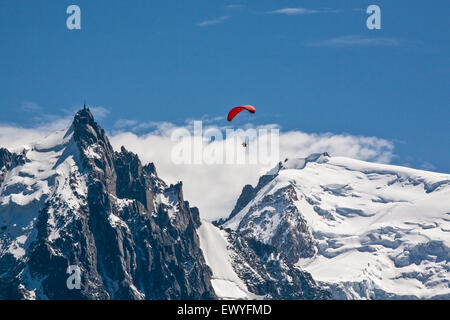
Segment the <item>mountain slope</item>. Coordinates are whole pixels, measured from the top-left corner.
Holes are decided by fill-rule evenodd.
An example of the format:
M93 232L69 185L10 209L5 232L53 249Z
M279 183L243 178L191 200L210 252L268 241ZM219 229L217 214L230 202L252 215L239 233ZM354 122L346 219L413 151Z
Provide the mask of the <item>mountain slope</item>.
M304 299L315 300L330 299L331 295L329 291L319 286L308 273L288 262L283 255L279 254L274 247L252 239L248 239L230 230L224 230L204 221L199 229L200 244L205 256L206 261L212 270L212 282L216 293L220 298L229 299Z
M286 160L261 178L257 187L246 186L229 219L216 222L223 228L229 228L249 239L254 239L273 246L291 262L311 273L314 279L331 288L335 298L435 298L450 297L450 175L428 172L395 166L376 164L323 154L316 154L304 159Z
M169 186L158 176L154 164L142 165L138 157L124 148L117 152L113 150L103 129L95 122L89 109L83 109L76 114L70 128L55 133L16 154L0 148L0 299L238 299L329 299L329 292L319 287L309 274L292 265L271 246L248 240L236 233L223 230L201 220L197 209L190 206L183 196L182 183ZM67 283L69 277L68 268L76 266L81 272L80 289L69 289Z
M102 128L96 124L88 108L77 112L71 128L56 133L27 149L20 155L7 155L2 157L4 176L0 191L0 299L160 299L208 299L216 297L210 281L210 273L198 244L196 229L200 224L198 211L183 200L181 183L173 186L167 186L157 175L153 165L142 166L137 156L122 149L120 153L114 152ZM68 265L77 265L81 270L81 290L69 290L66 285Z

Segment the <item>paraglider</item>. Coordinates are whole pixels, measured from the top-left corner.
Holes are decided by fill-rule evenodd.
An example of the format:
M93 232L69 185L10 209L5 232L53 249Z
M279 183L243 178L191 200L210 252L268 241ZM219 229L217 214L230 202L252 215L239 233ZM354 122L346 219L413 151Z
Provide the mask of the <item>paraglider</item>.
M246 110L252 114L256 112L256 108L251 105L243 105L234 108L230 110L228 114L227 119L229 122L233 120L234 117L238 114L244 110ZM247 148L248 144L248 140L246 138L242 145L245 148Z
M246 137L244 143L243 141L242 145L245 149L248 145L248 137Z
M234 108L229 111L227 118L228 121L232 121L235 116L244 110L246 110L250 112L251 113L255 113L256 110L255 107L254 107L250 105L243 105Z

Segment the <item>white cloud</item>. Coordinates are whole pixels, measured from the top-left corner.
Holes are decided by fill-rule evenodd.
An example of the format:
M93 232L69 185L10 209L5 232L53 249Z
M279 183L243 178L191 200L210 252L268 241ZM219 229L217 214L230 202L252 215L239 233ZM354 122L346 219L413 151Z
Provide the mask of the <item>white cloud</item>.
M185 199L189 201L191 205L199 207L202 218L215 219L229 215L244 185L249 184L255 185L262 172L277 163L274 159L271 164L222 164L200 165L186 164L176 165L171 158L172 148L177 143L171 140L171 134L174 130L182 128L192 131L192 123L178 125L168 122L146 124L151 132L143 133L131 132L127 125L134 127L141 125L135 122L122 122L122 131L110 133L110 140L115 150L119 150L123 144L130 151L137 153L143 163L154 162L160 177L168 183L183 181ZM365 137L342 134L325 133L321 134L312 134L299 131L280 131L280 160L285 158L304 157L316 152L328 152L333 156L345 156L364 160L389 163L393 156L393 144L386 140L374 137ZM67 127L72 117L56 118L51 122L41 123L32 128L25 128L12 125L0 125L0 146L10 149L36 141L54 131ZM275 124L255 127L249 124L242 128L269 129L279 127ZM223 142L217 141L210 143L214 148L223 148ZM246 150L238 144L235 151L242 153ZM204 131L215 126L204 123ZM216 127L220 130L225 129Z
M224 22L230 18L230 16L223 16L209 20L206 20L201 22L196 25L200 27L205 27L207 26L219 24Z
M319 13L320 11L315 9L297 8L281 8L283 9L272 10L274 11L270 11L267 13L274 14L295 15L302 15Z
M25 146L35 142L58 130L66 128L71 125L75 112L81 109L82 107L76 106L72 108L61 109L63 115L47 114L43 113L33 118L35 125L29 128L23 127L13 123L0 123L0 146L9 149L10 151L21 150ZM89 106L90 110L96 120L104 119L109 113L108 109L102 106Z
M429 162L425 161L426 162L423 162L420 166L421 169L429 171L432 171L437 169L436 166Z
M33 102L27 101L26 101L21 105L20 109L26 112L36 112L41 110L42 108L37 104Z
M386 140L374 137L365 137L342 134L338 135L329 133L321 134L310 134L298 131L280 132L280 157L269 165L222 164L201 165L189 164L174 164L171 158L172 149L176 143L170 139L171 133L181 127L166 123L157 128L152 132L144 134L137 134L128 131L112 135L110 140L113 146L117 150L123 145L129 150L138 154L143 163L154 162L159 175L163 179L168 183L183 181L185 198L194 206L198 206L202 217L208 219L215 219L229 215L242 189L245 184L256 184L262 172L275 165L277 161L286 158L305 157L312 153L326 151L335 156L345 156L358 159L387 163L393 158L393 144ZM224 142L217 141L210 144L222 150ZM254 127L257 129L278 127L275 125ZM244 148L237 144L237 152L243 152ZM190 124L182 127L192 132ZM248 129L253 125L242 126ZM204 127L203 131L213 127Z
M230 9L242 9L246 7L245 5L239 4L230 4L225 6L227 7L225 8Z
M25 146L38 141L51 133L66 127L70 124L70 119L61 118L56 120L39 124L37 126L30 128L26 128L14 125L15 124L0 124L0 147L4 147L11 151L19 152Z
M95 119L100 120L106 118L109 114L109 109L106 108L102 106L89 106L89 108L93 115ZM77 110L81 109L82 108L77 108Z
M402 45L402 41L394 38L373 37L365 36L351 35L349 36L344 36L336 37L324 40L307 43L307 46L314 47L362 47L385 46L398 46Z
M116 121L114 125L115 128L120 129L127 127L132 127L137 125L138 123L138 121L134 120L124 119L120 119Z
M106 118L109 114L110 113L109 109L103 106L99 106L89 105L87 103L86 107L87 106L93 115L96 120L102 120ZM64 118L72 119L75 113L83 108L83 105L74 105L76 106L66 108L62 108L61 111L65 114ZM62 116L48 115L44 115L47 117L52 117L57 118Z

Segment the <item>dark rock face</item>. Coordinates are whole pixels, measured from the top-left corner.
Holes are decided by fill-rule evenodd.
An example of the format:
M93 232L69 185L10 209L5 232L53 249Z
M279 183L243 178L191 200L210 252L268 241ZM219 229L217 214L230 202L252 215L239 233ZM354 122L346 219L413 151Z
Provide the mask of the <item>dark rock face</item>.
M122 148L120 153L114 152L103 129L96 124L88 108L78 112L66 136L73 134L72 147L67 147L58 161L74 155L75 164L68 179L70 188L71 200L77 203L76 210L67 205L66 194L56 193L42 204L36 213L38 218L34 225L33 238L23 257L16 257L9 252L0 253L0 299L214 299L215 294L210 281L211 273L203 258L196 230L200 223L199 212L183 200L182 184L167 186L157 175L153 164L143 166L137 156ZM68 277L67 268L72 265L79 267L81 271L81 290L69 290L66 283ZM11 154L1 149L0 154L0 164L7 168L11 165ZM4 247L12 242L6 231L1 235ZM84 194L81 190L84 183L87 189ZM60 230L56 236L54 229Z
M256 195L259 191L261 189L276 177L276 175L264 175L260 177L260 178L256 187L254 188L250 185L245 185L238 199L234 208L228 218L219 220L217 221L213 221L214 225L219 226L225 223L230 220L246 206Z
M245 238L262 241L263 235L269 232L270 236L267 243L277 249L279 253L283 255L285 260L291 263L297 262L299 258L303 258L312 257L316 252L314 240L305 220L293 202L298 201L296 193L292 185L288 185L271 195L265 196L261 201L256 204L251 206L245 215L240 221L238 226L235 231ZM253 188L249 185L245 186L241 195L234 209L229 218L217 221L214 224L219 227L226 226L226 222L230 220L254 199L259 190L272 181L276 175L263 175L259 181L257 187ZM279 221L278 225L274 228L272 223L275 220ZM276 210L266 209L268 208L273 208Z
M152 211L154 210L153 202L154 200L154 194L159 192L162 190L153 190L152 179L152 175L156 177L156 170L154 174L148 167L143 167L137 155L127 151L123 146L120 153L116 153L114 162L117 174L116 187L117 196L122 199L126 198L131 199L135 199L144 205L145 209Z
M250 185L245 185L238 199L234 208L228 217L214 222L215 226L219 226L230 220L246 206L256 195L260 190L274 179L278 174L279 170L283 169L283 162L279 162L276 167L275 173L267 174L261 176L256 187L254 188ZM309 162L313 162L317 160L320 156L329 157L329 153L326 152L322 153L313 154L306 158L304 165ZM285 162L288 160L286 158Z
M114 166L114 151L107 138L103 129L95 123L94 119L89 109L85 109L78 112L75 117L73 123L73 136L81 152L82 168L90 171L89 174L91 179L94 180L102 181L107 190L106 191L112 194L116 194L116 174ZM94 170L97 168L101 170Z
M301 270L286 260L284 256L274 247L253 239L244 238L234 231L227 229L229 242L232 246L233 253L232 255L234 268L239 277L244 281L251 292L267 299L300 300L322 300L331 299L331 293L319 287L310 274Z
M274 247L279 254L283 255L283 259L289 263L295 263L301 258L313 257L317 250L315 244L313 236L309 229L306 221L295 204L298 199L294 186L291 184L278 190L273 194L266 195L256 203L252 203L260 190L272 182L278 175L281 170L288 168L287 165L288 158L283 162L279 162L268 174L261 176L255 189L250 185L245 186L233 210L228 218L222 219L214 222L214 225L223 228L227 228L227 224L235 218L237 214L250 204L251 205L233 228L238 234L248 240L259 241ZM310 155L297 165L304 167L309 162L316 162L322 157L326 158L330 155L325 152Z
M280 189L272 195L265 196L258 204L250 208L249 212L241 221L237 230L242 236L252 239L259 239L260 235L259 229L266 230L271 228L271 222L275 215L280 216L280 222L272 233L269 244L278 249L278 251L284 255L287 261L294 263L300 258L304 258L313 256L315 252L315 247L313 237L308 227L306 222L294 204L298 199L295 191L292 185L288 185L287 187ZM275 208L275 211L269 210L265 210L265 208ZM258 212L259 215L253 216L252 212Z
M8 150L4 148L0 148L0 168L7 167L11 164L12 159L12 155Z
M4 148L0 148L0 187L2 183L6 174L11 166L12 162L12 155L8 150Z

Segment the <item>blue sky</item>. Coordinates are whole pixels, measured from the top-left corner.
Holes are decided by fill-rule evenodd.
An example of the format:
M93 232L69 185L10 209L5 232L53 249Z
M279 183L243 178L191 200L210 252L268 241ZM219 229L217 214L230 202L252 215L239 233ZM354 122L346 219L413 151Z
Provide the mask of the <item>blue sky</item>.
M383 138L395 144L393 163L450 173L450 43L450 2L446 1L284 1L280 0L238 1L181 1L177 0L151 1L55 1L0 1L0 123L33 126L40 120L65 115L86 100L88 104L107 107L109 114L100 123L109 131L119 119L181 123L186 119L222 116L233 106L247 103L256 106L258 112L250 119L256 124L277 123L285 130L298 130L310 133L342 133ZM382 14L382 30L367 30L365 8L371 4L380 5ZM81 7L82 30L70 31L66 28L66 9L72 3ZM298 8L293 11L280 10L286 8Z

